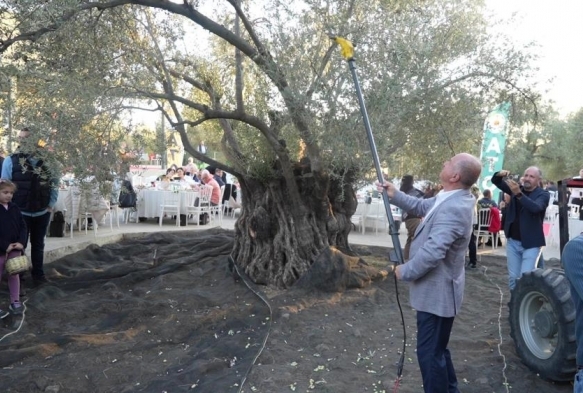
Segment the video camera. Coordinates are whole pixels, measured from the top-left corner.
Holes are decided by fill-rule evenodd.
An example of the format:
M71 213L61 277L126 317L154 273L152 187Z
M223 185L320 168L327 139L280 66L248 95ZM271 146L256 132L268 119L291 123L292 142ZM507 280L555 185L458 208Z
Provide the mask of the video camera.
M510 174L504 178L507 180L512 180L518 183L520 179L520 175L514 174Z

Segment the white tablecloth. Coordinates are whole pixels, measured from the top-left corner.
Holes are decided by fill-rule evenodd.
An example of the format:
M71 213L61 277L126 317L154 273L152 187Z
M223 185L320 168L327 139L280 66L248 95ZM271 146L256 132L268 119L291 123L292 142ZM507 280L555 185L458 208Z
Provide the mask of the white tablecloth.
M138 217L144 217L148 218L159 217L160 213L160 207L163 201L165 193L169 193L173 191L165 191L153 189L145 189L139 192L137 210L138 208ZM194 206L195 200L198 196L199 192L192 190L186 190L184 191L179 191L180 197L180 208L181 214L187 214L187 206Z
M70 192L69 189L59 189L57 202L54 206L54 211L62 211L66 210L65 200L68 196Z
M64 211L67 222L70 222L70 217L73 216L73 219L84 218L83 213L87 212L91 213L93 219L97 222L101 222L106 213L109 211L109 203L97 192L85 191L85 198L82 197L82 192L76 187L71 187L67 189L59 189L58 199L54 207L54 211Z
M559 219L557 214L552 221L542 224L548 226L546 239L547 246L560 245L560 240ZM568 218L569 240L577 236L583 232L583 221L578 219L572 218Z
M569 235L570 239L571 239L577 236L583 232L583 222L582 220L570 218L568 221L569 223Z
M363 201L358 201L357 209L353 217L352 222L359 227L364 235L366 228L370 228L378 232L379 229L384 230L387 228L388 220L385 209L383 200L374 199L371 204L367 204ZM401 212L399 208L391 204L391 210L394 221L401 221Z

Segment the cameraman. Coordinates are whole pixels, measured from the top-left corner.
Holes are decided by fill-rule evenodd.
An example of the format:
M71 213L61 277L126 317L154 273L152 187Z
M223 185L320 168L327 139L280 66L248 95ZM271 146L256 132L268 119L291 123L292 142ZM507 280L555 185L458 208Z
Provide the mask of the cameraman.
M543 175L539 168L534 166L526 169L521 184L509 177L510 172L504 169L493 174L492 183L498 188L512 197L505 210L504 225L504 232L507 239L507 263L509 275L509 287L512 291L516 284L516 280L520 278L523 273L534 270L545 242L543 227L543 223L550 196L549 192L539 187Z

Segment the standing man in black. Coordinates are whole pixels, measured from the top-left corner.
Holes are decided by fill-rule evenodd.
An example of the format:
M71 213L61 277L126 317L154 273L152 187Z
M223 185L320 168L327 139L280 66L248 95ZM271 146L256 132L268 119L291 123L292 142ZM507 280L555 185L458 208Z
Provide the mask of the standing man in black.
M207 151L207 148L204 141L201 141L198 146L197 150L202 154L206 155Z
M23 128L18 135L20 145L15 152L4 160L1 177L11 180L18 188L13 197L13 202L19 206L26 222L31 248L32 271L33 285L37 286L47 282L43 269L45 238L52 210L58 198L58 189L59 179L55 177L44 160L46 151L42 151L28 128ZM27 238L25 248L28 242Z
M509 287L511 291L515 288L517 280L521 277L523 273L535 270L542 254L542 249L545 245L545 239L543 229L543 223L550 196L549 192L539 187L542 177L542 172L538 167L532 166L525 170L522 183L507 177L511 174L507 169L494 173L491 182L505 193L510 195L511 199L505 210L504 231L507 242L506 247L509 278Z

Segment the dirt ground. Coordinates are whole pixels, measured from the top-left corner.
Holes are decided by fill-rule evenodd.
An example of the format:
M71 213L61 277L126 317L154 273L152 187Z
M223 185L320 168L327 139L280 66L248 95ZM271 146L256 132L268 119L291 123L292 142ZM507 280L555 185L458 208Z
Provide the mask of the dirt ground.
M247 285L228 271L228 258L232 245L232 232L216 229L203 232L160 233L99 247L93 246L48 265L46 271L52 283L36 289L27 289L25 318L6 318L0 330L0 378L3 392L39 392L210 392L214 393L247 392L273 393L284 392L392 392L404 336L393 277L374 283L369 288L336 293L311 293L304 290L276 291ZM504 260L483 257L478 270L468 271L463 311L455 320L450 346L462 392L483 393L512 392L547 393L572 391L571 385L546 382L527 369L517 357L509 333L507 305L509 298ZM409 306L407 285L399 282L398 291L405 320L406 343L404 373L398 392L423 392L415 352L416 341L415 312ZM369 264L384 266L387 249L354 247ZM5 280L0 286L0 307L7 307L8 295Z

